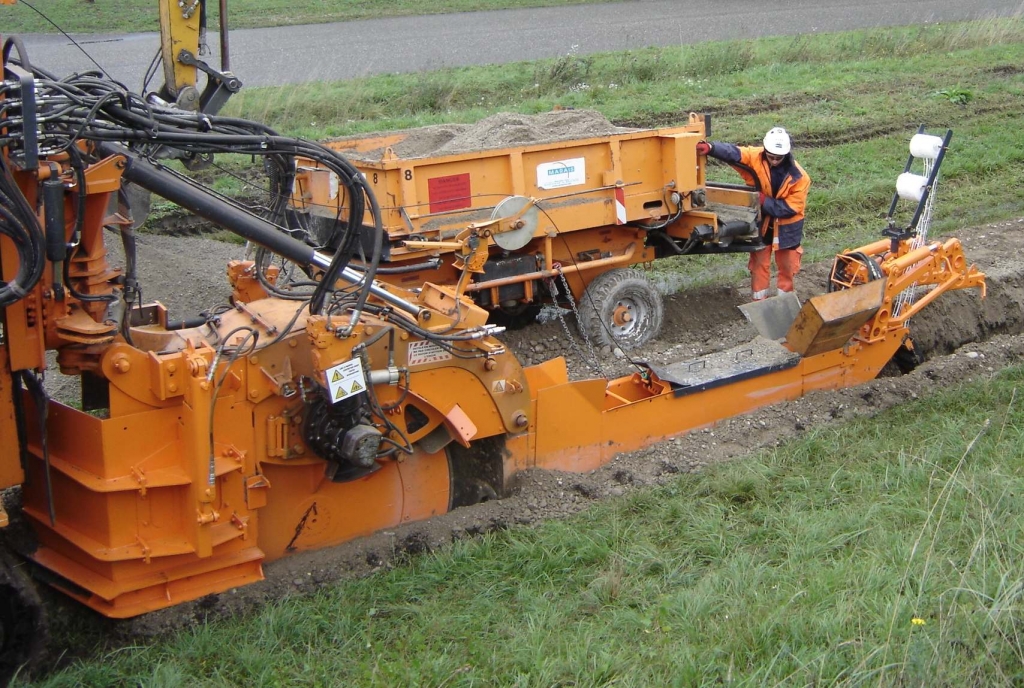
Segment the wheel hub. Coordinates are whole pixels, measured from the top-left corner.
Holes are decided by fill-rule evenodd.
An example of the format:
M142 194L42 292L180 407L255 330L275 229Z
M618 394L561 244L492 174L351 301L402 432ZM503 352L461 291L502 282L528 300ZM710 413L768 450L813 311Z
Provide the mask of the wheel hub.
M612 326L615 334L618 335L629 333L636 327L636 322L642 315L642 309L637 302L631 299L618 299L612 312Z
M661 296L656 287L644 274L634 268L616 268L600 274L585 289L578 315L583 330L603 345L620 348L624 350L640 346L655 337L663 321L663 306Z

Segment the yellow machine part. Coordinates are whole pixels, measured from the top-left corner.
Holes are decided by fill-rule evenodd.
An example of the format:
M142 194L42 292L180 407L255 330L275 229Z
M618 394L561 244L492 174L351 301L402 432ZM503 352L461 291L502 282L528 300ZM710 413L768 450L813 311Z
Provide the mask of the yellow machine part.
M194 56L199 56L200 30L202 10L200 0L182 0L182 2L171 2L167 0L161 0L158 4L161 33L161 49L166 89L176 98L183 89L195 86L197 78L197 67L179 62L178 55L182 50L186 50Z

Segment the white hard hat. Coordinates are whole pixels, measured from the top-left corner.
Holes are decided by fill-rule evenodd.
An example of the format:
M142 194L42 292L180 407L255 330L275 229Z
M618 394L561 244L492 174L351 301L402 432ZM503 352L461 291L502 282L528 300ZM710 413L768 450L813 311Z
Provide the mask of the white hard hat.
M777 155L785 155L789 153L791 149L791 141L789 136L785 129L781 127L775 127L768 131L764 138L763 143L765 151L770 154Z

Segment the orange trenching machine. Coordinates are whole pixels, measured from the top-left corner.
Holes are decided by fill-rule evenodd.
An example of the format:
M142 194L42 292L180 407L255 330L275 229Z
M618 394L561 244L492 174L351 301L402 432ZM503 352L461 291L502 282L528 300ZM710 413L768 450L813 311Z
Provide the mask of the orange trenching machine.
M529 467L586 472L625 452L773 403L871 380L907 342L909 317L946 290L984 286L984 276L967 263L956 239L916 246L898 235L838 259L833 291L806 301L783 337L761 337L741 355L726 353L706 362L644 365L625 378L570 380L563 358L525 368L495 335L501 334L459 279L454 286L424 282L408 288L374 279L384 243L381 213L366 177L334 149L278 134L263 125L147 103L114 82L89 75L58 80L22 61L5 64L0 109L0 488L20 487L21 500L7 499L0 525L21 521L32 533L17 553L5 550L0 568L2 667L7 673L39 648L43 618L25 570L45 571L47 581L103 615L123 619L260 580L263 563L503 495L511 477ZM194 321L171 322L165 306L140 302L133 227L132 188L146 189L281 256L307 276L305 287L283 292L253 274L251 261L231 264L232 302ZM230 152L255 157L270 171L277 204L253 211L209 191L160 160ZM289 233L298 158L330 172L340 184L344 230L327 254ZM487 238L516 228L489 220L467 223L458 235L461 270L468 271L487 260ZM76 401L51 399L45 372L80 379L81 395ZM910 287L925 295L897 313L892 304ZM111 238L119 242L124 265L112 267Z

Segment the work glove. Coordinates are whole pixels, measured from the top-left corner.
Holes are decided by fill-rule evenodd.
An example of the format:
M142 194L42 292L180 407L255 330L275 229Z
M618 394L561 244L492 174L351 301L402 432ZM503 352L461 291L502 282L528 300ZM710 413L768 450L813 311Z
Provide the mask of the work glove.
M712 149L712 145L705 141L701 141L696 144L696 152L700 155L706 156L710 153Z

